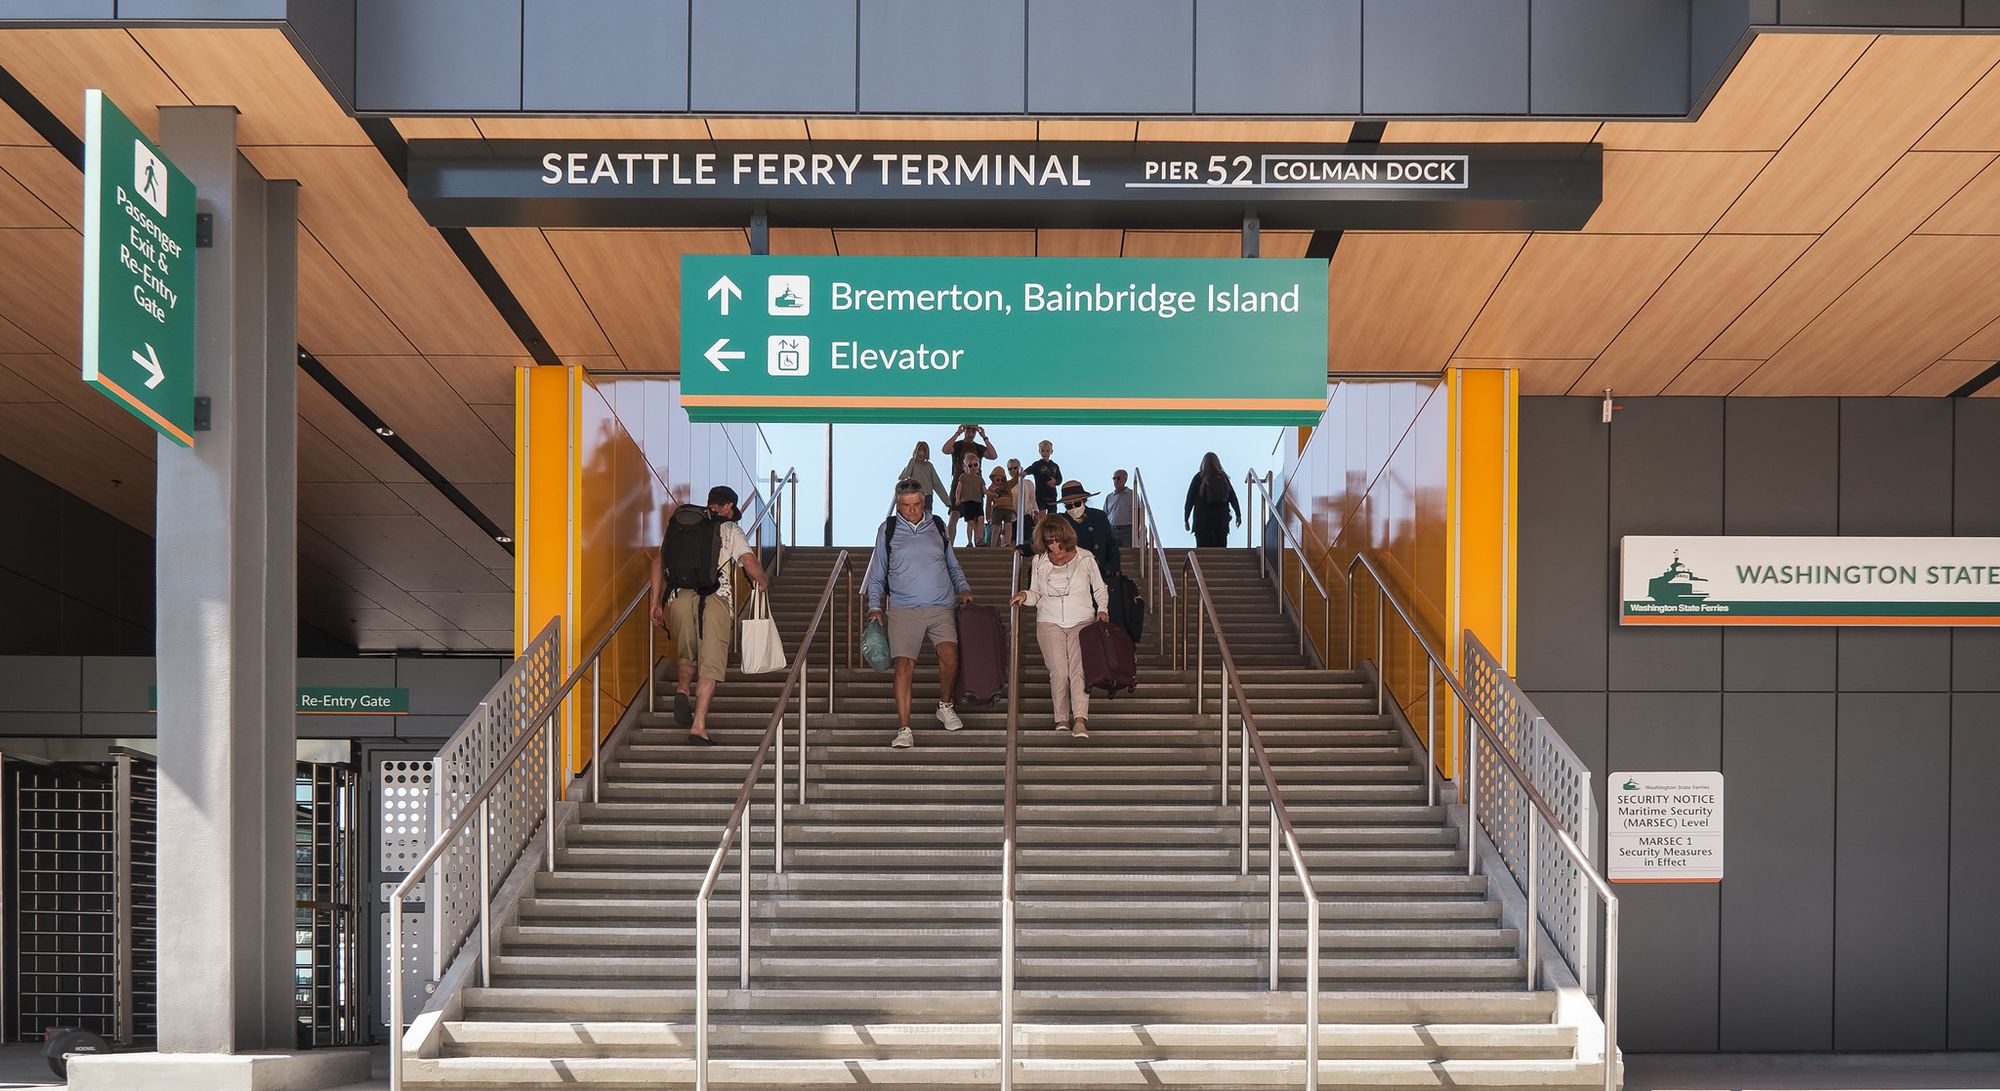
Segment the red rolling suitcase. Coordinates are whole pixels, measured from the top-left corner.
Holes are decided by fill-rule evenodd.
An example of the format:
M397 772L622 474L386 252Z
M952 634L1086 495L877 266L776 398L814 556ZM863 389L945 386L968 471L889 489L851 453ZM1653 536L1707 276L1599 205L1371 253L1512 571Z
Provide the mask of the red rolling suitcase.
M970 604L960 606L957 611L959 644L958 699L959 704L989 705L1004 697L1006 686L1005 644L997 610L989 606Z
M1082 663L1087 686L1093 689L1101 689L1110 697L1122 690L1130 690L1136 687L1136 652L1130 635L1119 625L1108 622L1093 622L1080 630L1079 639Z

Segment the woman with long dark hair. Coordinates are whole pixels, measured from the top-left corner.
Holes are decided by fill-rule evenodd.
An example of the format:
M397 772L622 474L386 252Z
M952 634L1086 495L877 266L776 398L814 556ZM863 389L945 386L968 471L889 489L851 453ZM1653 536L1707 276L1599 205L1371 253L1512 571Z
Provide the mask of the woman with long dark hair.
M1193 531L1198 548L1222 547L1227 545L1232 511L1237 526L1241 526L1241 508L1237 494L1217 455L1211 451L1204 455L1200 469L1191 481L1184 504L1184 525Z

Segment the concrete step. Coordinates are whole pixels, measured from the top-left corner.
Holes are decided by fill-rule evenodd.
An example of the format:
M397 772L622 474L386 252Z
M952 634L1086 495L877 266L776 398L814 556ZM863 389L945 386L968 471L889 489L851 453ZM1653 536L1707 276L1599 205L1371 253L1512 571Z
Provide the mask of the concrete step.
M1002 932L997 922L965 921L914 927L906 920L884 913L850 923L751 923L752 952L813 952L829 957L876 957L886 947L912 954L924 951L998 952ZM1021 925L1017 938L1022 954L1061 950L1093 956L1135 951L1172 952L1198 958L1228 954L1257 956L1267 950L1268 926L1244 927L1241 922L1189 921L1170 928L1158 922L1131 926L1038 920ZM533 923L502 928L499 938L502 953L510 957L571 955L588 950L591 958L672 957L692 953L697 935L693 924L641 926L627 924ZM1419 958L1512 955L1519 937L1511 928L1446 926L1431 927L1322 928L1321 947L1324 958L1357 956ZM719 948L735 945L741 929L734 918L711 921L711 942ZM1295 951L1305 945L1305 928L1280 926L1281 947Z
M1141 900L1116 900L1046 895L1017 897L1016 910L1019 922L1054 921L1066 923L1110 922L1125 925L1214 923L1261 924L1268 920L1265 900L1245 898L1204 900L1159 895ZM752 922L840 922L916 914L935 922L998 921L1001 907L997 892L991 897L900 896L894 888L872 896L816 896L800 899L752 898ZM525 924L550 924L574 921L601 926L607 921L633 921L645 928L692 918L692 899L609 894L551 894L523 900L519 919ZM1498 919L1498 906L1484 901L1386 899L1373 901L1345 900L1323 904L1322 921L1326 927L1344 924L1390 927L1490 923ZM710 908L715 920L735 920L740 909L733 890L714 897ZM1295 898L1280 904L1280 921L1296 924L1306 919L1305 906Z
M1264 876L1231 873L1105 872L1053 870L1022 872L1016 882L1021 900L1042 896L1096 897L1114 901L1163 892L1183 898L1233 895L1262 903L1267 896ZM1315 886L1323 898L1485 899L1486 878L1458 873L1382 872L1378 873L1315 875ZM539 873L534 882L537 897L574 893L689 897L700 888L706 864L699 871L655 872L565 867L556 873ZM783 876L760 871L752 876L753 900L778 895L797 897L882 896L883 875L790 868ZM999 890L998 870L975 870L912 872L893 875L891 888L897 897L928 895L961 896ZM733 895L739 875L732 865L719 876L718 892ZM1280 872L1281 900L1298 897L1298 885L1287 869Z
M900 947L886 954L879 946L855 951L751 946L750 971L753 982L785 981L807 986L831 983L992 983L1000 977L997 943L990 952L968 951L946 936L934 947ZM1223 981L1261 982L1267 970L1262 952L1173 954L1156 951L1063 952L1043 955L1024 950L1017 956L1017 981L1029 984L1192 986ZM1487 956L1394 952L1378 957L1323 950L1320 967L1322 988L1331 990L1346 986L1413 988L1442 983L1447 987L1521 987L1525 973L1520 959L1498 954ZM495 953L493 977L501 985L572 985L613 983L646 987L694 981L695 955L621 957L614 952L594 951L586 956L568 952L542 955ZM734 978L739 971L736 945L717 943L710 950L710 980ZM1307 969L1304 957L1289 954L1281 960L1281 980L1302 981Z

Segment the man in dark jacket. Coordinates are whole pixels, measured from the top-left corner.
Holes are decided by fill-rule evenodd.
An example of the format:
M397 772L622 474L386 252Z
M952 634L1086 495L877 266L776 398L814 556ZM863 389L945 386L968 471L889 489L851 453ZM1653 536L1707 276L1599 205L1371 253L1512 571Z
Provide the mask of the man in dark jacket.
M1079 481L1073 479L1062 483L1060 503L1074 526L1080 550L1088 550L1096 559L1100 573L1109 582L1109 577L1121 571L1121 554L1114 530L1105 511L1087 506L1088 499L1097 494L1086 491Z

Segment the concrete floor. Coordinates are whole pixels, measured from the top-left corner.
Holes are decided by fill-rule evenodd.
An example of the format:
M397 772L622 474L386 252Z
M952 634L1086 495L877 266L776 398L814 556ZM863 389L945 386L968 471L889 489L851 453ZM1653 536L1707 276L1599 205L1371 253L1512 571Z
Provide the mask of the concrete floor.
M1929 1054L1634 1055L1628 1059L1626 1091L2000 1091L2000 1054L1988 1053ZM0 1091L63 1086L49 1071L36 1045L0 1045ZM374 1080L331 1091L387 1091L386 1050L376 1050Z

